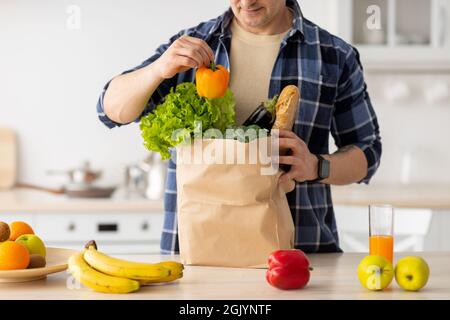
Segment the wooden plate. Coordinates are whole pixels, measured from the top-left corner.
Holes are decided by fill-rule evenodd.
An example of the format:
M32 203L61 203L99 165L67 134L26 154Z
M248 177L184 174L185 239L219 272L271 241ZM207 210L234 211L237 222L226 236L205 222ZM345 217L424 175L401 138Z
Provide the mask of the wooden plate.
M40 268L31 269L11 270L0 270L0 283L25 282L37 280L41 279L46 278L47 275L63 271L67 269L67 262L69 257L77 251L67 249L46 247L46 261L47 259L46 267Z

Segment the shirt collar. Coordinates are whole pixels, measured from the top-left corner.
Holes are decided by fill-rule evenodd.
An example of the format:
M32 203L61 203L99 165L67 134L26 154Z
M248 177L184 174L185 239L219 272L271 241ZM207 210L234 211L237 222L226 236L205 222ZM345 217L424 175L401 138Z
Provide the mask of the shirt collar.
M287 40L294 36L298 33L302 41L304 38L304 18L301 10L297 0L286 0L286 5L291 8L294 14L293 25L292 29L287 35L285 39ZM219 16L215 24L209 33L210 35L215 34L220 35L220 38L232 37L229 30L229 26L231 22L234 15L231 8L230 8L220 16Z

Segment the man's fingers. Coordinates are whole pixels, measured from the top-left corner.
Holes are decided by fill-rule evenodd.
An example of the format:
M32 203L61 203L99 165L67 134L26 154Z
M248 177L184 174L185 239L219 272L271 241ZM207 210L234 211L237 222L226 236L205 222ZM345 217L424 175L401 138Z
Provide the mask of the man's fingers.
M174 63L178 63L181 66L193 68L197 67L198 64L197 61L187 56L179 55L177 55L176 58L177 61Z
M284 138L294 139L303 146L306 146L306 143L293 132L288 130L284 130L280 129L277 134L276 132L274 135L275 137Z
M294 180L295 176L295 174L291 171L284 173L280 176L279 180L279 184L280 183L290 180Z
M279 132L278 136L281 138L290 138L298 140L302 142L304 142L297 134L292 131L280 129Z
M280 138L279 141L279 148L282 149L290 149L298 153L300 152L300 148L297 139L287 138Z
M204 63L205 66L208 66L210 62L214 60L214 54L212 50L206 42L200 39L193 37L187 37L183 39L185 43L189 43L190 45L201 53Z
M210 47L204 40L194 37L186 37L185 40L186 40L201 47L205 52L209 61L214 61L215 57L213 50Z
M296 165L298 165L300 161L299 160L297 157L289 156L279 156L279 164Z
M191 51L192 53L199 57L201 62L199 65L199 67L201 66L205 66L209 65L210 61L210 60L207 53L206 52L202 47L195 44L186 39L186 40L183 44L184 48Z
M199 66L203 65L203 57L197 52L193 49L191 48L183 47L176 50L178 51L175 52L177 55L187 57L195 61L195 67L199 67Z
M278 135L280 137L285 137L298 138L298 137L294 132L289 130L279 129L278 132L279 132Z
M199 50L202 55L204 64L205 66L209 66L211 61L212 61L210 57L209 56L208 52L203 48L200 48Z

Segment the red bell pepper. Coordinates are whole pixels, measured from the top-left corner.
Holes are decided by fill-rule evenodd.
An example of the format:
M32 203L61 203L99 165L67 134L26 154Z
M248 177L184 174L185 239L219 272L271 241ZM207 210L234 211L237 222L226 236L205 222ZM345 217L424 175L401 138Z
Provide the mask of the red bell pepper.
M305 254L300 250L296 249L294 250L279 250L272 253L269 257L268 262L269 268L266 273L266 279L268 283L277 288L286 290L303 288L309 281L310 277L310 270L311 270L309 261Z

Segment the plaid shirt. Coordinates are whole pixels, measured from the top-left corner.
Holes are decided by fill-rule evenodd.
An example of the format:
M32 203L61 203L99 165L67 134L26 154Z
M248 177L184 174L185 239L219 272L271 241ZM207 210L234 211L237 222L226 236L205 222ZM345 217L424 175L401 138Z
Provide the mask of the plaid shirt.
M361 182L368 183L379 166L381 154L381 146L378 123L364 81L362 68L357 50L339 38L331 34L304 18L296 0L287 0L287 4L294 12L293 26L281 43L279 53L271 75L268 98L278 94L283 87L292 84L298 86L301 92L300 110L293 130L308 146L312 154L329 154L329 134L331 133L338 148L349 145L355 145L363 151L368 161L368 174ZM333 209L330 186L316 182L296 183L296 188L287 195L295 227L295 247L308 252L335 252L340 251L337 228ZM154 55L135 68L124 72L130 72L146 66L159 58L176 39L185 34L205 40L215 53L216 62L230 68L229 55L232 35L228 28L233 15L230 9L221 16L180 32L171 38L169 42L160 46ZM179 251L177 230L176 197L176 166L173 158L169 161L164 202L165 208L165 216L161 242L161 253L175 253ZM150 99L142 115L151 111L163 98L173 86L183 82L194 82L195 70L191 69L161 83ZM96 106L99 118L109 128L120 126L105 115L103 105L103 97L108 85L107 83Z

